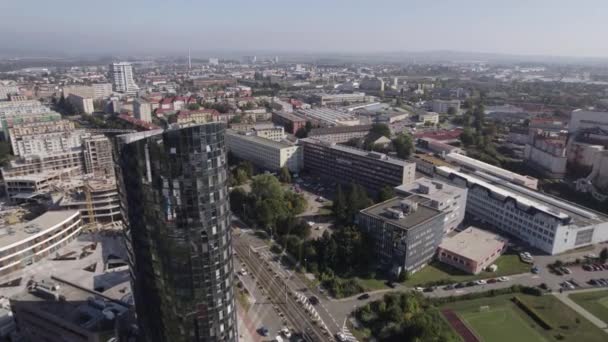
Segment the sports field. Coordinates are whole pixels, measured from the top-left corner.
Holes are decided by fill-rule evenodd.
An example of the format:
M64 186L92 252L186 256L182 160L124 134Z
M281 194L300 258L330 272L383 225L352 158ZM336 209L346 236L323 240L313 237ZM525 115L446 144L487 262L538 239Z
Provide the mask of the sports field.
M534 342L547 341L534 328L530 327L513 309L507 306L490 308L488 311L482 311L476 310L461 312L460 316L474 331L483 341L507 342L515 341L522 342Z
M504 295L488 298L461 301L444 305L441 309L450 309L457 313L460 318L474 333L481 341L490 342L522 342L553 341L557 340L595 342L608 341L608 335L568 307L553 296L547 295L541 297L517 294L522 299L548 322L552 325L552 329L546 330L541 327L520 308L511 301L512 295Z
M601 290L599 291L587 292L574 294L570 294L569 297L578 304L584 308L599 319L608 324L608 290Z

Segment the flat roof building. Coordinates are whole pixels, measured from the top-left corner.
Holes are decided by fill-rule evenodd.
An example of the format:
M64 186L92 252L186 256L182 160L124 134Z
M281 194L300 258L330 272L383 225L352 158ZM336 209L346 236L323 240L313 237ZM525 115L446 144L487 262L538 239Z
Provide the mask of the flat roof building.
M296 115L289 113L277 111L273 111L272 114L272 122L276 124L284 127L286 132L294 134L301 128L305 127L306 120Z
M364 187L371 193L376 193L385 186L393 187L403 184L413 182L415 178L415 163L395 158L376 152L371 152L311 138L304 138L298 142L303 146L304 162L304 169L325 179L344 184L356 183Z
M403 196L416 196L420 198L419 202L428 206L446 213L445 222L445 234L460 227L465 217L467 194L468 190L465 188L457 187L435 179L423 178L418 178L413 182L401 185L395 188L395 194Z
M373 242L373 252L382 266L395 274L405 271L413 273L425 266L433 257L437 247L442 240L444 228L444 221L445 213L419 202L417 198L407 197L397 197L361 210L357 217L357 225L370 236Z
M302 158L302 147L272 140L260 137L250 133L238 132L231 130L226 130L225 139L227 149L237 157L251 162L257 166L270 171L279 171L282 167L286 167L292 172L300 172L303 163Z
M83 226L79 211L49 211L30 221L7 226L0 227L0 277L9 274L23 268L44 258L74 239L80 232Z
M330 142L337 143L343 143L347 142L352 139L357 138L362 138L366 136L370 131L373 125L357 125L353 126L337 126L331 127L317 128L313 129L309 132L308 137L319 139Z
M295 112L297 115L314 124L319 125L324 127L329 126L352 126L359 125L360 123L359 119L353 116L352 113L340 111L328 108L313 108L309 109L300 109Z
M488 223L505 233L515 237L549 254L553 255L584 246L608 240L608 217L592 210L540 192L485 174L476 173L472 174L441 166L436 168L436 177L450 182L455 185L468 188L466 213L481 221Z
M491 232L474 227L470 227L451 237L444 238L443 242L439 245L437 253L437 259L442 262L457 268L471 274L478 274L492 264L507 248L507 240L499 235Z
M525 186L532 189L537 189L538 185L538 179L528 176L515 173L469 157L463 155L458 153L448 153L445 158L449 162L457 164L466 170L485 173L512 183L515 184Z

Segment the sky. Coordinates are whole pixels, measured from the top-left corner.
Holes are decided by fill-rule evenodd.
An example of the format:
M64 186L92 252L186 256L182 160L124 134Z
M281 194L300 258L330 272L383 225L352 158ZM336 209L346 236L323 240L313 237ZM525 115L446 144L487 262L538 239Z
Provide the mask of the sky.
M68 54L119 54L142 53L179 55L191 48L194 56L214 51L262 51L324 53L368 53L446 50L468 52L483 52L507 54L588 57L608 57L608 0L298 0L222 0L218 1L198 0L0 0L0 51L62 52Z

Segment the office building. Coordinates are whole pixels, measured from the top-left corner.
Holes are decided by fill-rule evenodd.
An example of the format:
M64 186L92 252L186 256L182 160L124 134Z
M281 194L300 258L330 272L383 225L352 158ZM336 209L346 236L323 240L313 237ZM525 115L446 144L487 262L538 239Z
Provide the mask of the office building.
M231 130L227 130L225 138L227 149L237 157L251 162L257 166L266 170L275 171L279 171L282 167L286 167L292 172L300 172L303 163L302 150L302 146L293 145L260 137L253 132L238 132Z
M421 203L445 213L444 232L448 233L460 227L465 217L467 195L468 189L455 186L438 180L426 178L418 178L413 182L395 187L395 194L406 197L413 196Z
M317 128L313 129L309 132L308 137L335 143L345 143L352 139L361 138L366 137L369 133L373 125L356 125L354 126L337 126L331 127Z
M10 298L10 303L19 332L23 337L25 341L40 341L57 342L61 341L80 342L105 342L114 340L117 321L121 320L124 315L128 314L130 309L128 304L119 300L56 278L48 278L30 282L24 291Z
M409 158L416 164L416 171L420 172L432 177L435 173L435 167L442 166L455 167L441 159L433 156L429 154L416 153Z
M433 257L438 246L442 240L444 228L444 222L445 213L418 202L415 198L396 197L360 211L357 217L357 224L362 231L366 232L373 242L373 254L383 268L389 270L394 274L405 272L414 273L423 268Z
M38 261L51 254L77 237L84 226L78 211L48 211L32 220L11 225L6 225L0 228L0 277L21 269Z
M436 168L436 177L443 180L448 181L457 186L468 188L466 212L476 219L489 224L507 234L525 242L529 245L552 255L562 253L573 249L608 240L608 217L584 207L530 189L496 177L485 174L457 171L448 167L441 166Z
M83 149L84 169L85 173L94 175L100 177L104 177L114 178L114 167L112 151L112 143L105 135L99 134L88 134L84 136L82 145Z
M453 236L444 238L443 242L439 245L437 253L437 259L442 262L471 274L478 274L493 264L494 261L499 258L506 249L508 245L508 240L494 233L474 227L470 227Z
M134 114L135 118L136 118L142 121L150 123L152 122L152 110L151 105L150 103L138 98L138 99L134 100L133 104Z
M365 187L371 193L376 193L385 186L394 187L413 182L415 178L415 163L391 157L381 153L364 151L358 149L310 138L298 140L303 147L304 170L316 175L327 181L332 181L348 185L355 183Z
M460 110L460 101L458 100L442 100L436 99L431 101L430 102L430 107L429 109L433 112L435 112L441 114L447 114L450 108L453 108L454 112L454 114L458 114Z
M133 293L141 337L147 341L179 342L184 341L192 342L237 341L238 337L233 285L234 274L232 256L226 151L224 143L225 124L209 123L202 125L163 130L156 130L118 136L116 140L116 157L117 171L129 261L131 268Z
M309 109L301 109L296 111L295 114L303 118L307 121L311 121L315 125L326 127L331 126L352 126L359 125L360 121L358 118L354 117L352 113L340 111L328 108L313 108Z
M538 179L528 176L515 173L477 160L457 153L448 153L445 158L448 162L458 165L464 170L468 170L477 173L481 173L496 177L515 184L525 186L532 189L537 189L538 183Z
M130 63L124 62L114 63L110 64L110 75L112 80L113 86L115 91L127 94L132 94L136 93L139 89L134 80L134 76L132 66Z
M95 111L92 97L83 97L78 95L72 94L71 94L67 97L67 101L68 101L77 109L78 113L92 114Z
M284 127L286 132L294 134L301 128L305 128L306 120L300 117L290 113L276 111L272 111L272 122L276 124Z

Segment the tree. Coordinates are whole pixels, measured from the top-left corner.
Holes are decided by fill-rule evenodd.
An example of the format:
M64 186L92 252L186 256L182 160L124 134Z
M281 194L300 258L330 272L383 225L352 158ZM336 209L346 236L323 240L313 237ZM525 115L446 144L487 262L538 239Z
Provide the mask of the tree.
M295 134L296 137L302 139L302 138L306 138L308 136L308 132L305 127L302 127L298 129Z
M253 177L251 185L251 193L256 200L275 199L283 199L283 190L277 178L270 174L261 174Z
M395 197L394 189L392 187L388 186L384 186L380 191L378 194L378 202L383 202L392 198Z
M253 165L248 161L241 161L237 167L245 171L247 177L250 178L253 176Z
M188 105L188 109L193 111L198 110L200 109L200 105L196 103L192 103Z
M0 165L1 165L7 161L10 157L10 152L11 148L9 143L5 141L0 141Z
M414 147L411 135L402 133L401 132L392 142L398 157L404 159L409 158L414 150Z
M469 146L471 145L475 142L475 138L470 128L466 126L460 136L460 140L464 146Z
M291 183L292 179L291 180L291 175L289 170L287 167L283 167L280 169L279 180L280 182L285 183Z
M447 114L450 115L455 115L457 113L456 108L452 107L449 107L447 111Z
M389 138L391 137L391 131L387 124L377 123L372 125L372 127L369 134L375 136L374 140L382 136Z
M231 209L235 214L240 215L244 213L244 209L247 201L248 196L246 192L242 189L240 188L235 188L237 189L233 189L230 193L230 205Z
M245 183L248 179L248 178L246 173L244 169L238 168L234 171L236 171L234 175L234 180L236 185L240 185Z
M340 184L338 184L336 191L336 195L332 206L332 210L337 222L340 223L345 223L347 219L347 210L346 199L344 193Z

